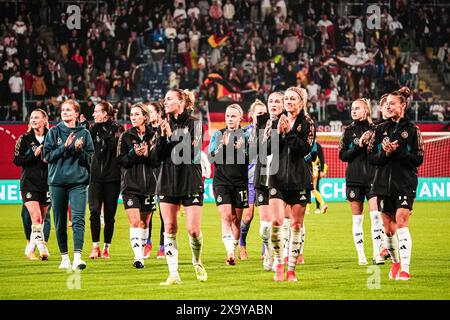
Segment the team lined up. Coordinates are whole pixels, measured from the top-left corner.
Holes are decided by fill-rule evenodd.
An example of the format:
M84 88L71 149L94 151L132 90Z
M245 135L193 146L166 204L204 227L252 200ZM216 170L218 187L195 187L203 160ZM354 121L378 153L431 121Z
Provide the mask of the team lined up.
M178 268L177 222L180 205L184 207L194 270L199 281L207 281L207 273L201 261L203 242L201 223L204 190L202 176L202 124L190 115L195 101L191 92L174 89L167 92L163 103L136 104L130 109L131 128L125 131L122 126L111 120L112 106L105 101L95 106L94 117L95 123L89 131L78 123L80 108L75 100L63 102L61 113L62 122L48 131L48 118L43 110L37 109L31 114L29 131L20 137L16 145L14 163L23 167L21 179L21 195L32 220L32 240L36 243L42 260L49 259L43 233L43 223L50 200L53 208L57 240L62 258L60 268L85 269L86 263L80 258L83 247L86 202L89 201L93 249L90 258L101 257L109 258L109 247L112 241L117 200L121 192L130 227L130 243L134 254L133 267L143 269L145 252L149 239L149 226L157 198L164 229L162 244L170 275L161 285L181 284ZM246 233L253 215L253 202L258 207L260 216L260 234L263 244L264 270L275 270L274 281L297 281L295 266L301 262L305 235L304 216L313 191L324 213L328 207L318 193L319 169L314 170L312 156L317 154L314 123L308 115L306 90L291 86L284 93L274 92L269 96L267 106L258 100L251 106L252 124L242 130L243 109L237 104L228 105L225 116L227 127L214 133L208 149L208 158L214 166L213 190L222 225L222 238L226 252L226 265L236 265L235 253L241 238L241 256L245 256L245 235L242 241L241 230ZM380 106L386 121L375 127L371 122L370 109L364 99L356 100L352 106L353 123L345 130L340 146L339 158L350 163L346 172L347 196L353 213L353 234L360 264L367 264L363 244L362 219L364 197L368 198L372 225L374 263L382 263L387 248L392 259L390 277L405 280L409 279L411 244L408 223L417 184L417 167L423 162L423 144L419 130L404 115L409 95L407 87L386 95ZM67 243L67 211L70 202L74 243L74 260L69 259ZM100 253L100 214L103 209L105 219L104 248ZM189 161L177 161L173 155L177 155ZM401 245L399 250L397 234Z

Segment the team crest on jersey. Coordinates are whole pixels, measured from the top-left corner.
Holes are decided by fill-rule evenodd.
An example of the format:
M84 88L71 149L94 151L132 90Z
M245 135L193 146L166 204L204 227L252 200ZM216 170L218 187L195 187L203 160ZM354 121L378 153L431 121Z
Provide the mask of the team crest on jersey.
M278 191L274 188L273 187L270 191L270 193L272 196L276 194L277 192Z
M356 138L353 140L353 144L355 145L359 145L360 140L358 139L360 138Z
M127 204L130 208L133 204L133 202L130 198L127 202Z
M408 138L408 132L406 131L404 131L401 133L401 137L405 139Z
M354 191L353 190L351 191L350 192L349 194L350 198L355 198L356 195Z
M260 194L258 197L258 202L262 203L264 199L263 195Z
M32 197L31 193L29 191L26 195L27 200L28 199L31 199Z
M62 140L59 136L57 139L57 145L61 145L62 144Z
M38 147L34 145L32 148L32 151L35 152L37 148Z
M219 195L217 198L217 202L220 203L223 201L222 197Z
M385 143L389 143L390 142L390 138L386 136L383 140L382 142Z
M96 137L96 141L99 142L101 141L100 136L97 135Z
M302 126L300 123L297 128L297 131L300 132L301 132Z

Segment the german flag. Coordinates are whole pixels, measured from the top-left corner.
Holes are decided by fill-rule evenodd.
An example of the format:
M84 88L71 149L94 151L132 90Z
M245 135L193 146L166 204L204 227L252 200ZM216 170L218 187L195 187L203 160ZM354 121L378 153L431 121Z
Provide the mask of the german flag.
M221 75L217 73L210 73L204 81L205 88L210 86L215 85L216 93L216 99L219 100L224 97L230 96L232 93L236 93L240 92L240 90L230 82L224 79L223 79Z
M228 36L228 34L223 36L220 36L216 34L212 34L208 39L208 42L212 48L215 48L220 46L227 40Z

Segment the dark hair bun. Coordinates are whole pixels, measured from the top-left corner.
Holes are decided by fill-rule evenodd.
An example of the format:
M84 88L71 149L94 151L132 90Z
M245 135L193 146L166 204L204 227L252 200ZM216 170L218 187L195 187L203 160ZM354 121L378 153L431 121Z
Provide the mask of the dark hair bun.
M411 95L411 91L408 87L404 86L405 87L401 87L398 91L398 93L404 97L404 98L409 99L409 98Z

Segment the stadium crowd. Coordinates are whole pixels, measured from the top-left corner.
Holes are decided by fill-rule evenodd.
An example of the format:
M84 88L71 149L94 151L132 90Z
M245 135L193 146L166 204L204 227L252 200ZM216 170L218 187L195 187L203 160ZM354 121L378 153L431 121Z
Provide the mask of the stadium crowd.
M325 112L326 119L349 119L349 101L363 96L376 100L382 92L390 92L401 86L408 86L414 89L414 100L426 102L420 105L420 119L448 120L450 112L448 104L433 108L436 104L427 88L418 79L419 63L413 53L415 47L423 53L432 48L431 58L448 86L450 75L450 58L447 41L450 37L447 8L416 8L416 2L399 0L382 7L379 28L370 28L374 17L366 14L362 7L338 5L337 1L241 0L187 0L163 1L100 1L100 5L81 3L81 29L70 30L66 25L70 15L60 4L47 1L22 3L16 7L8 2L0 4L0 121L22 121L36 108L42 108L48 112L50 120L60 120L60 103L72 97L81 102L82 111L90 121L95 104L105 99L114 105L115 118L125 120L132 104L137 100L158 100L169 87L195 90L199 102L231 99L219 89L217 80L207 81L211 74L218 75L221 85L236 98L246 98L245 92L266 101L268 92L285 89L299 84L308 90L310 114L317 119L319 112ZM51 26L52 33L45 33L45 26ZM22 108L23 99L27 100L26 107Z

